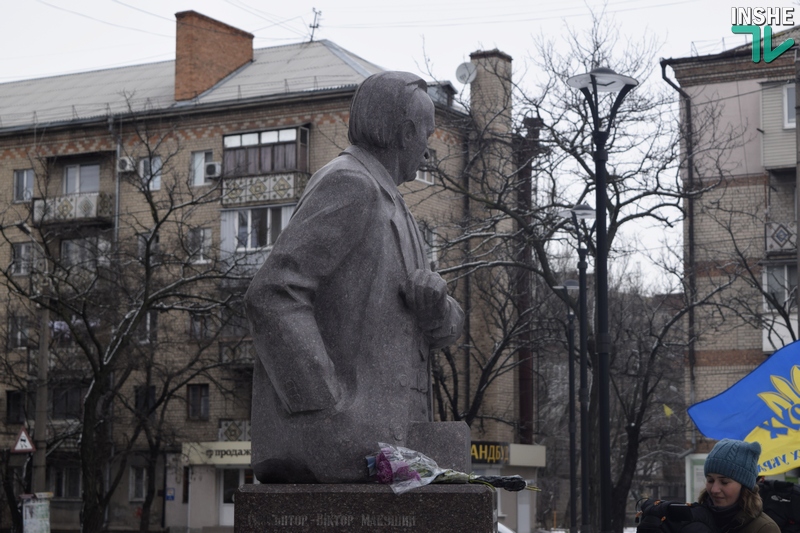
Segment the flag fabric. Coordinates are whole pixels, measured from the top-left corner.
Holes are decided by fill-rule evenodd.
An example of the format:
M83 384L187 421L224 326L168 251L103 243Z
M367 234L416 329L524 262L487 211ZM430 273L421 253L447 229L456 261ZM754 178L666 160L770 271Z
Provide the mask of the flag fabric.
M759 475L772 475L782 473L800 466L800 340L780 349L747 375L722 393L689 407L688 413L701 433L707 437L718 440L728 438L760 443L762 450L759 460Z
M673 409L668 406L669 405L663 404L663 407L665 415L667 418L671 417L674 413Z

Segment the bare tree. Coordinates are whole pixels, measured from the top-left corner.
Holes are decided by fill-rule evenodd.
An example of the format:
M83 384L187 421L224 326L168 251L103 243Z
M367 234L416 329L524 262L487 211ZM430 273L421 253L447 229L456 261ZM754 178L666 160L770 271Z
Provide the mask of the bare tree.
M187 383L201 376L223 392L233 388L225 373L238 362L232 357L246 333L232 326L241 323L236 297L246 277L236 260L212 245L207 206L220 200L219 182L202 187L191 187L179 121L155 118L113 122L119 156L137 158L139 166L119 172L116 195L104 193L118 158L102 152L89 166L52 154L45 135L28 155L36 174L37 195L28 213L13 205L2 214L2 240L16 253L11 264L0 272L0 281L7 290L7 338L30 351L5 350L3 381L20 391L27 391L38 362L34 356L41 341L49 344L50 388L55 406L49 426L48 448L55 455L71 446L78 452L82 483L82 531L102 532L105 512L129 465L143 460L145 489L139 530L149 530L159 456L182 440L175 409L185 408ZM68 166L74 166L75 179L101 182L98 193L88 196L61 197L62 181L73 177ZM70 219L67 202L90 202L88 221ZM237 346L226 358L220 356L219 341L223 335ZM43 316L43 329L30 327Z

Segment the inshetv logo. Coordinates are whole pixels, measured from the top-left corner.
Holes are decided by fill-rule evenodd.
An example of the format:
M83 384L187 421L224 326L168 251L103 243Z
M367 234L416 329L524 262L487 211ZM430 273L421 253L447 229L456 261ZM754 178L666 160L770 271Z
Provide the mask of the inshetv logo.
M764 62L769 63L776 59L794 45L794 39L788 38L773 50L772 46L772 25L787 26L793 26L794 7L731 7L731 13L732 33L737 34L752 34L752 61L758 64L761 60L761 33L763 25L763 54Z

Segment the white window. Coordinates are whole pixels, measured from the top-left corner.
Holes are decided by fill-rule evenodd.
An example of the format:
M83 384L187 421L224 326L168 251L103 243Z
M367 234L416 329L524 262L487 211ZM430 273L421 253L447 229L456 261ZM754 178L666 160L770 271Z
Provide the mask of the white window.
M27 202L31 200L33 192L34 173L32 169L26 169L22 170L14 170L14 202Z
M295 171L308 172L308 153L309 131L307 127L292 128L230 135L224 136L223 168L226 176L241 175L253 175L263 173Z
M415 179L424 183L432 185L434 182L434 178L433 171L436 167L435 163L436 159L436 154L435 150L429 149L429 158L427 162L417 170L416 177Z
M264 207L237 211L236 224L236 250L241 251L262 249L273 245L289 220L285 210L294 208L290 207Z
M191 154L192 162L191 172L192 176L192 186L200 186L205 185L209 181L206 177L206 164L213 162L213 152L209 150L210 151L204 151L194 152Z
M145 499L147 483L147 472L145 467L137 466L131 466L129 474L129 501L142 501Z
M69 165L65 167L64 190L64 194L89 193L98 192L100 180L100 164L81 164L79 165Z
M14 243L12 246L12 257L11 274L20 276L30 274L32 264L33 248L33 244L29 242L23 243Z
M188 236L188 249L190 257L190 262L199 264L209 262L210 260L212 237L210 228L190 228Z
M160 156L154 156L152 157L147 157L140 160L140 176L144 184L151 190L159 190L161 185L162 165L162 161Z
M57 465L55 464L49 467L50 481L51 490L55 498L74 499L80 499L81 495L81 468L77 465Z
M189 419L198 420L208 420L209 416L209 384L191 384L187 386L187 415Z
M796 99L795 84L787 84L784 88L783 92L784 112L784 128L796 128L796 117L797 113L796 109Z
M213 320L211 314L207 312L190 312L189 334L192 339L197 340L207 340L212 337L213 327Z
M797 264L788 264L786 265L777 265L767 266L765 270L765 292L774 299L787 310L796 310L797 272ZM769 302L765 301L765 309L769 311L772 307Z
M28 346L29 332L29 327L27 317L16 315L10 315L8 319L8 349L25 348Z
M68 269L74 267L80 267L89 270L93 270L97 265L105 266L109 263L108 255L110 248L110 244L107 240L95 237L87 237L87 238L63 240L61 243L61 250L60 263L63 269Z
M158 310L148 310L145 314L138 326L134 335L135 341L140 344L147 344L156 342L157 338L158 324Z
M160 251L160 236L158 233L154 234L147 233L138 235L138 245L137 258L143 264L147 257L151 266L159 264L162 258Z

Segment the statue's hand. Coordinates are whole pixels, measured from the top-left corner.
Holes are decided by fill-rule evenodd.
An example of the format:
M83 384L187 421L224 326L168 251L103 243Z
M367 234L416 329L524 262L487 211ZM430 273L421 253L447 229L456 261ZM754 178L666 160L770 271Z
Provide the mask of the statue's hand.
M443 278L438 274L429 270L417 269L410 274L401 288L401 294L407 306L415 316L418 324L423 330L430 330L440 327L445 318L447 311L447 285Z

